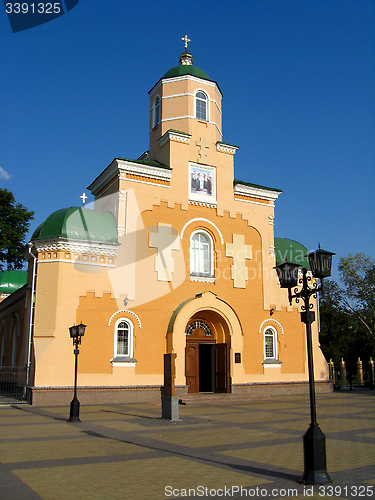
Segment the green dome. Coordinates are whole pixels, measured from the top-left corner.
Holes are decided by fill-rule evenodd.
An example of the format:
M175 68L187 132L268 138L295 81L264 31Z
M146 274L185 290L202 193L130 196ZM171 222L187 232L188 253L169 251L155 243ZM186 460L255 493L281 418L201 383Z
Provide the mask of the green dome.
M284 238L280 238L274 237L276 259L277 265L287 261L300 265L305 268L310 269L309 261L307 256L309 252L307 248L303 245L293 240Z
M201 69L193 65L185 65L181 64L170 69L162 78L163 79L171 78L186 75L190 75L207 80L211 80L205 72Z
M111 243L117 243L117 228L116 221L112 214L84 208L71 207L58 210L50 215L34 232L31 239L32 241L56 238L62 238Z
M27 271L15 270L10 271L5 271L0 274L0 294L10 294L14 292L23 286L27 283Z

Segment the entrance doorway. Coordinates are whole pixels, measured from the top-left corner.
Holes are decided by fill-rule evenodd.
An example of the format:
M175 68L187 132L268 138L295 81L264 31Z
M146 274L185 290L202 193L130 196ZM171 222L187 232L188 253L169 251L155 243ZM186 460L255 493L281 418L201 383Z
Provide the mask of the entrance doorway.
M216 332L214 325L203 319L195 319L188 324L186 333L185 368L186 381L189 393L208 392L230 392L229 373L229 349L227 343L218 343Z

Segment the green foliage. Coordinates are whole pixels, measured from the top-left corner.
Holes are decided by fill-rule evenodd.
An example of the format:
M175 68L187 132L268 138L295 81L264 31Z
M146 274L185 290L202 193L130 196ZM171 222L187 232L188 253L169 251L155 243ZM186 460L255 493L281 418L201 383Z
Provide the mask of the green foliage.
M325 281L324 286L325 293L320 298L320 318L321 328L320 339L321 347L327 361L333 359L335 366L339 367L339 360L343 357L349 367L354 367L358 357L365 361L374 356L375 350L374 312L375 308L375 263L371 258L359 253L359 254L342 257L339 264L340 277L343 284L342 288L333 280Z
M340 259L339 268L340 276L345 288L345 294L343 298L343 303L347 309L362 325L366 329L368 337L375 341L375 262L369 257L362 253L353 255Z
M33 218L34 212L30 211L21 204L16 202L12 193L6 189L0 189L0 271L7 269L9 270L22 268L24 259L23 254L25 242L24 240L29 228L30 222Z

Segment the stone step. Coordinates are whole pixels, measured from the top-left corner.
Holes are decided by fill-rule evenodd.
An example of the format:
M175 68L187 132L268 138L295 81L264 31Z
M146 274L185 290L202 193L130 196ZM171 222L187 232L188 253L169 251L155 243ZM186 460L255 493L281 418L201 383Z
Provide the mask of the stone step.
M257 400L268 399L272 396L268 395L262 395L258 394L256 395L247 393L242 394L222 393L197 393L195 394L189 394L181 397L179 403L183 405L194 404L227 404L241 402L247 402Z

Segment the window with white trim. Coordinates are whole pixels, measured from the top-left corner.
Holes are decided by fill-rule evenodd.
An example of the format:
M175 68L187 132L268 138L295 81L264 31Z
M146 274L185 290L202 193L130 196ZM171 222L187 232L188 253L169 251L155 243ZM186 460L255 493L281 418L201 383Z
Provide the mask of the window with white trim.
M115 338L114 353L115 359L124 360L129 359L133 357L133 326L132 322L128 319L121 318L117 321L115 325Z
M208 121L208 96L202 91L197 91L195 97L195 102L196 118L200 120L207 121Z
M154 128L160 121L160 97L158 96L156 96L153 103L152 114L152 128Z
M277 352L277 333L275 329L275 328L269 326L265 329L264 334L264 357L266 360L269 359L277 360L278 355Z
M190 270L192 276L198 276L213 277L213 242L211 236L207 232L199 230L201 231L196 231L191 235L190 248Z

